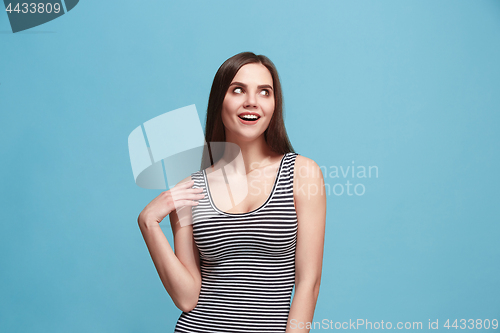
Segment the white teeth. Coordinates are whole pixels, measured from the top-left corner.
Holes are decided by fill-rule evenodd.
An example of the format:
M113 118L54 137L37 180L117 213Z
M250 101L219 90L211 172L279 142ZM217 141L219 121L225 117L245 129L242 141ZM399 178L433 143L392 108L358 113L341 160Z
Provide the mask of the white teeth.
M244 115L240 116L241 118L245 119L254 120L259 118L255 115Z

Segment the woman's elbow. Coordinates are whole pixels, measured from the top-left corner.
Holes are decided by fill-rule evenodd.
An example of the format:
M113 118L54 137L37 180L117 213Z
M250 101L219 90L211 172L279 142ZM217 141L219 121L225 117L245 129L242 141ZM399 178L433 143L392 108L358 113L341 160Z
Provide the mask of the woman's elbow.
M179 300L176 302L174 302L177 307L182 311L185 312L189 312L193 310L196 306L198 302L198 297L195 298L197 299L193 298L189 299Z
M168 293L173 301L177 308L184 312L189 312L193 310L196 306L198 302L201 290L201 278L199 283L188 285L183 285L176 288L171 286L170 288L166 288Z

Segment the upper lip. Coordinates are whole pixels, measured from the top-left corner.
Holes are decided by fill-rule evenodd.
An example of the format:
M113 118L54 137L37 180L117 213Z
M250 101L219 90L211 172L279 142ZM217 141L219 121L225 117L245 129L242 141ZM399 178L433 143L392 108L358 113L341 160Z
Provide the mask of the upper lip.
M258 113L254 112L243 112L239 114L238 115L238 116L249 115L254 115L258 117L259 118L261 117Z

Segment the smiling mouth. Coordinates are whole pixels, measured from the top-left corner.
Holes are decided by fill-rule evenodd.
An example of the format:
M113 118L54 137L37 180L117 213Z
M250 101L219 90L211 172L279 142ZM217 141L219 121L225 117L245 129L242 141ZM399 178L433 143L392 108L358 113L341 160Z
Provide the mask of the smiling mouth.
M251 122L256 121L261 117L254 115L240 115L242 116L237 116L241 119L245 121L249 121Z

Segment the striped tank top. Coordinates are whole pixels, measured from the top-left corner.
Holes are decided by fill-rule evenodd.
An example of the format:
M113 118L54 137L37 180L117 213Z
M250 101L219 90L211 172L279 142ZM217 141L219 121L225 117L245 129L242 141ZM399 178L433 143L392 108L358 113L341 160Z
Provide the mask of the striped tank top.
M203 169L190 175L194 181L193 188L202 188L205 195L196 206L192 206L193 236L200 254L200 263L202 282L198 303L192 311L181 313L175 328L175 332L195 333L232 332L262 332L271 333L285 332L290 308L291 293L295 282L295 254L298 224L293 195L293 180L295 160L298 153L289 152L282 158L272 190L268 198L259 208L247 213L229 213L221 211L216 207L210 194L206 174Z

